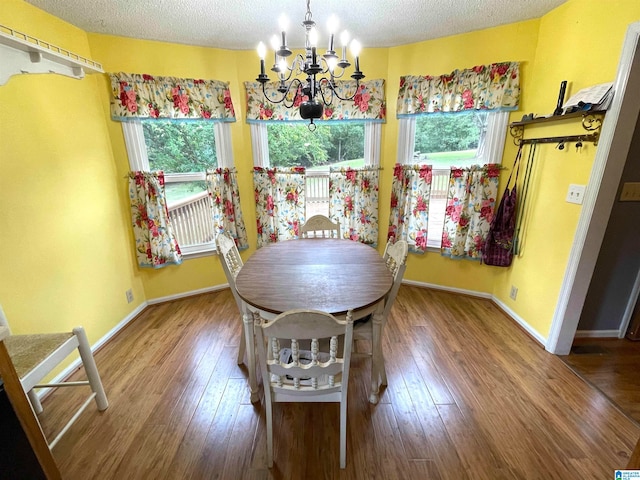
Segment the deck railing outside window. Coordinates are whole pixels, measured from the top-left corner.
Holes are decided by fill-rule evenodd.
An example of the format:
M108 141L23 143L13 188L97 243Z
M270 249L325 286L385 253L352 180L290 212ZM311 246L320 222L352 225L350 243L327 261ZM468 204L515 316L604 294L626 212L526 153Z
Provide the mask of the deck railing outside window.
M168 209L171 220L179 245L184 246L194 245L212 242L214 239L212 214L209 193L205 191L183 199L177 202L168 205Z
M306 175L305 197L306 201L306 217L309 218L314 215L319 214L329 216L329 171L315 171L307 170Z

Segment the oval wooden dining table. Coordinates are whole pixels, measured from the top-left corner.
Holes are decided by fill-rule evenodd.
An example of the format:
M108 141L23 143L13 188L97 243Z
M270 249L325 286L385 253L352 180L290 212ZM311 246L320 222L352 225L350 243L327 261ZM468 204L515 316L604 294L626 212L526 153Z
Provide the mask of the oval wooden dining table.
M258 401L258 391L255 370L254 313L258 313L264 318L270 319L285 311L293 309L312 309L330 313L343 319L348 310L353 310L354 320L374 314L374 343L379 345L381 332L378 315L384 308L384 299L393 285L393 278L384 261L375 248L351 240L314 238L292 240L274 243L260 248L245 262L236 278L236 289L246 306L243 316L251 395L251 401ZM375 372L376 355L381 355L381 349L372 348L372 389L369 401L377 403L379 386Z

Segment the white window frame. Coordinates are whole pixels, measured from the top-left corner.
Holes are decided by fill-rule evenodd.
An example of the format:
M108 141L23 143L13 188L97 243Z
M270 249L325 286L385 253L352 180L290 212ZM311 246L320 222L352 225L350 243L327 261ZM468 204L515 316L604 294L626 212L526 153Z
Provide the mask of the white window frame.
M478 163L484 164L488 163L501 164L503 155L509 117L509 112L498 111L496 112L489 112L487 119L487 124L484 141L481 145L476 156ZM401 164L412 164L415 145L415 133L417 116L399 118L397 162ZM432 240L428 240L427 249L431 251L439 251L441 247L441 240L437 244ZM434 169L433 173L449 172L449 170L441 169Z
M144 138L144 133L141 120L122 122L122 127L131 171L150 171L147 148ZM230 168L234 165L230 125L225 122L215 122L214 129L217 163L218 167L225 168ZM215 254L215 240L202 244L187 246L180 246L181 251L184 258L195 258ZM165 181L206 181L206 172L183 174L165 174Z

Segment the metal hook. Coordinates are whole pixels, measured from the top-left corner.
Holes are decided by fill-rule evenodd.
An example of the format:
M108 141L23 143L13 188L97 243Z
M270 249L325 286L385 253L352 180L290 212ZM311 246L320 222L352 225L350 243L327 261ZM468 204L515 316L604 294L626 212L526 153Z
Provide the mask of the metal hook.
M562 141L560 141L556 147L556 148L560 150L564 150L565 147L564 140Z
M575 145L576 149L576 152L580 151L580 153L583 146L583 145L581 140L578 140Z

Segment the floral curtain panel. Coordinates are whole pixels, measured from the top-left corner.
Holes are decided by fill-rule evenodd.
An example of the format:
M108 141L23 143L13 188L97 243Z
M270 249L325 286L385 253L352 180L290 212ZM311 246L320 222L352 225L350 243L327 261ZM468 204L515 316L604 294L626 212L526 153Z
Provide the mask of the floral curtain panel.
M336 81L336 92L344 98L352 95L357 90L355 97L351 100L341 100L334 97L329 107L325 107L321 120L364 120L384 122L386 118L386 109L383 78L360 83L358 88L355 81ZM261 84L257 82L245 82L247 98L247 121L251 123L263 121L307 121L300 117L299 108L286 108L283 103L275 103L283 96L277 89L279 82L270 82L265 84L266 100ZM292 102L295 107L308 100L308 96L302 94L301 89L292 89L288 94L286 102L289 106Z
M454 258L481 259L482 251L493 216L499 181L500 166L496 164L488 164L484 166L475 166L468 169L451 168L449 187L442 240L442 254Z
M257 244L258 248L273 242L297 238L300 225L304 223L305 205L305 168L301 167L285 168L273 168L269 169L255 166L253 174L258 240Z
M519 62L505 62L486 65L482 65L463 70L456 70L449 75L431 76L401 76L397 103L397 118L419 114L441 112L459 112L469 110L516 110L518 106L520 89Z
M387 239L394 241L401 239L409 241L411 251L423 254L427 247L427 236L429 212L429 205L432 176L432 167L428 165L410 165L396 164L394 168L391 197L391 206Z
M240 249L248 248L248 239L240 205L240 201L237 177L237 173L235 168L219 168L213 171L208 171L206 175L206 183L209 194L212 199L212 212L214 228L216 235L225 231L229 232L236 241L236 245Z
M129 172L129 193L133 226L138 264L143 267L161 268L170 264L182 264L182 256L172 228L166 203L164 189L164 174L160 172L138 172Z
M111 115L113 120L120 121L149 118L164 119L193 119L234 122L235 116L228 83L215 80L186 79L171 77L156 77L144 74L111 73L110 75L112 91L111 106Z
M377 246L378 230L378 201L379 169L375 167L366 167L359 169L344 168L336 169L330 169L329 180L329 210L331 220L340 222L343 237L374 246Z

